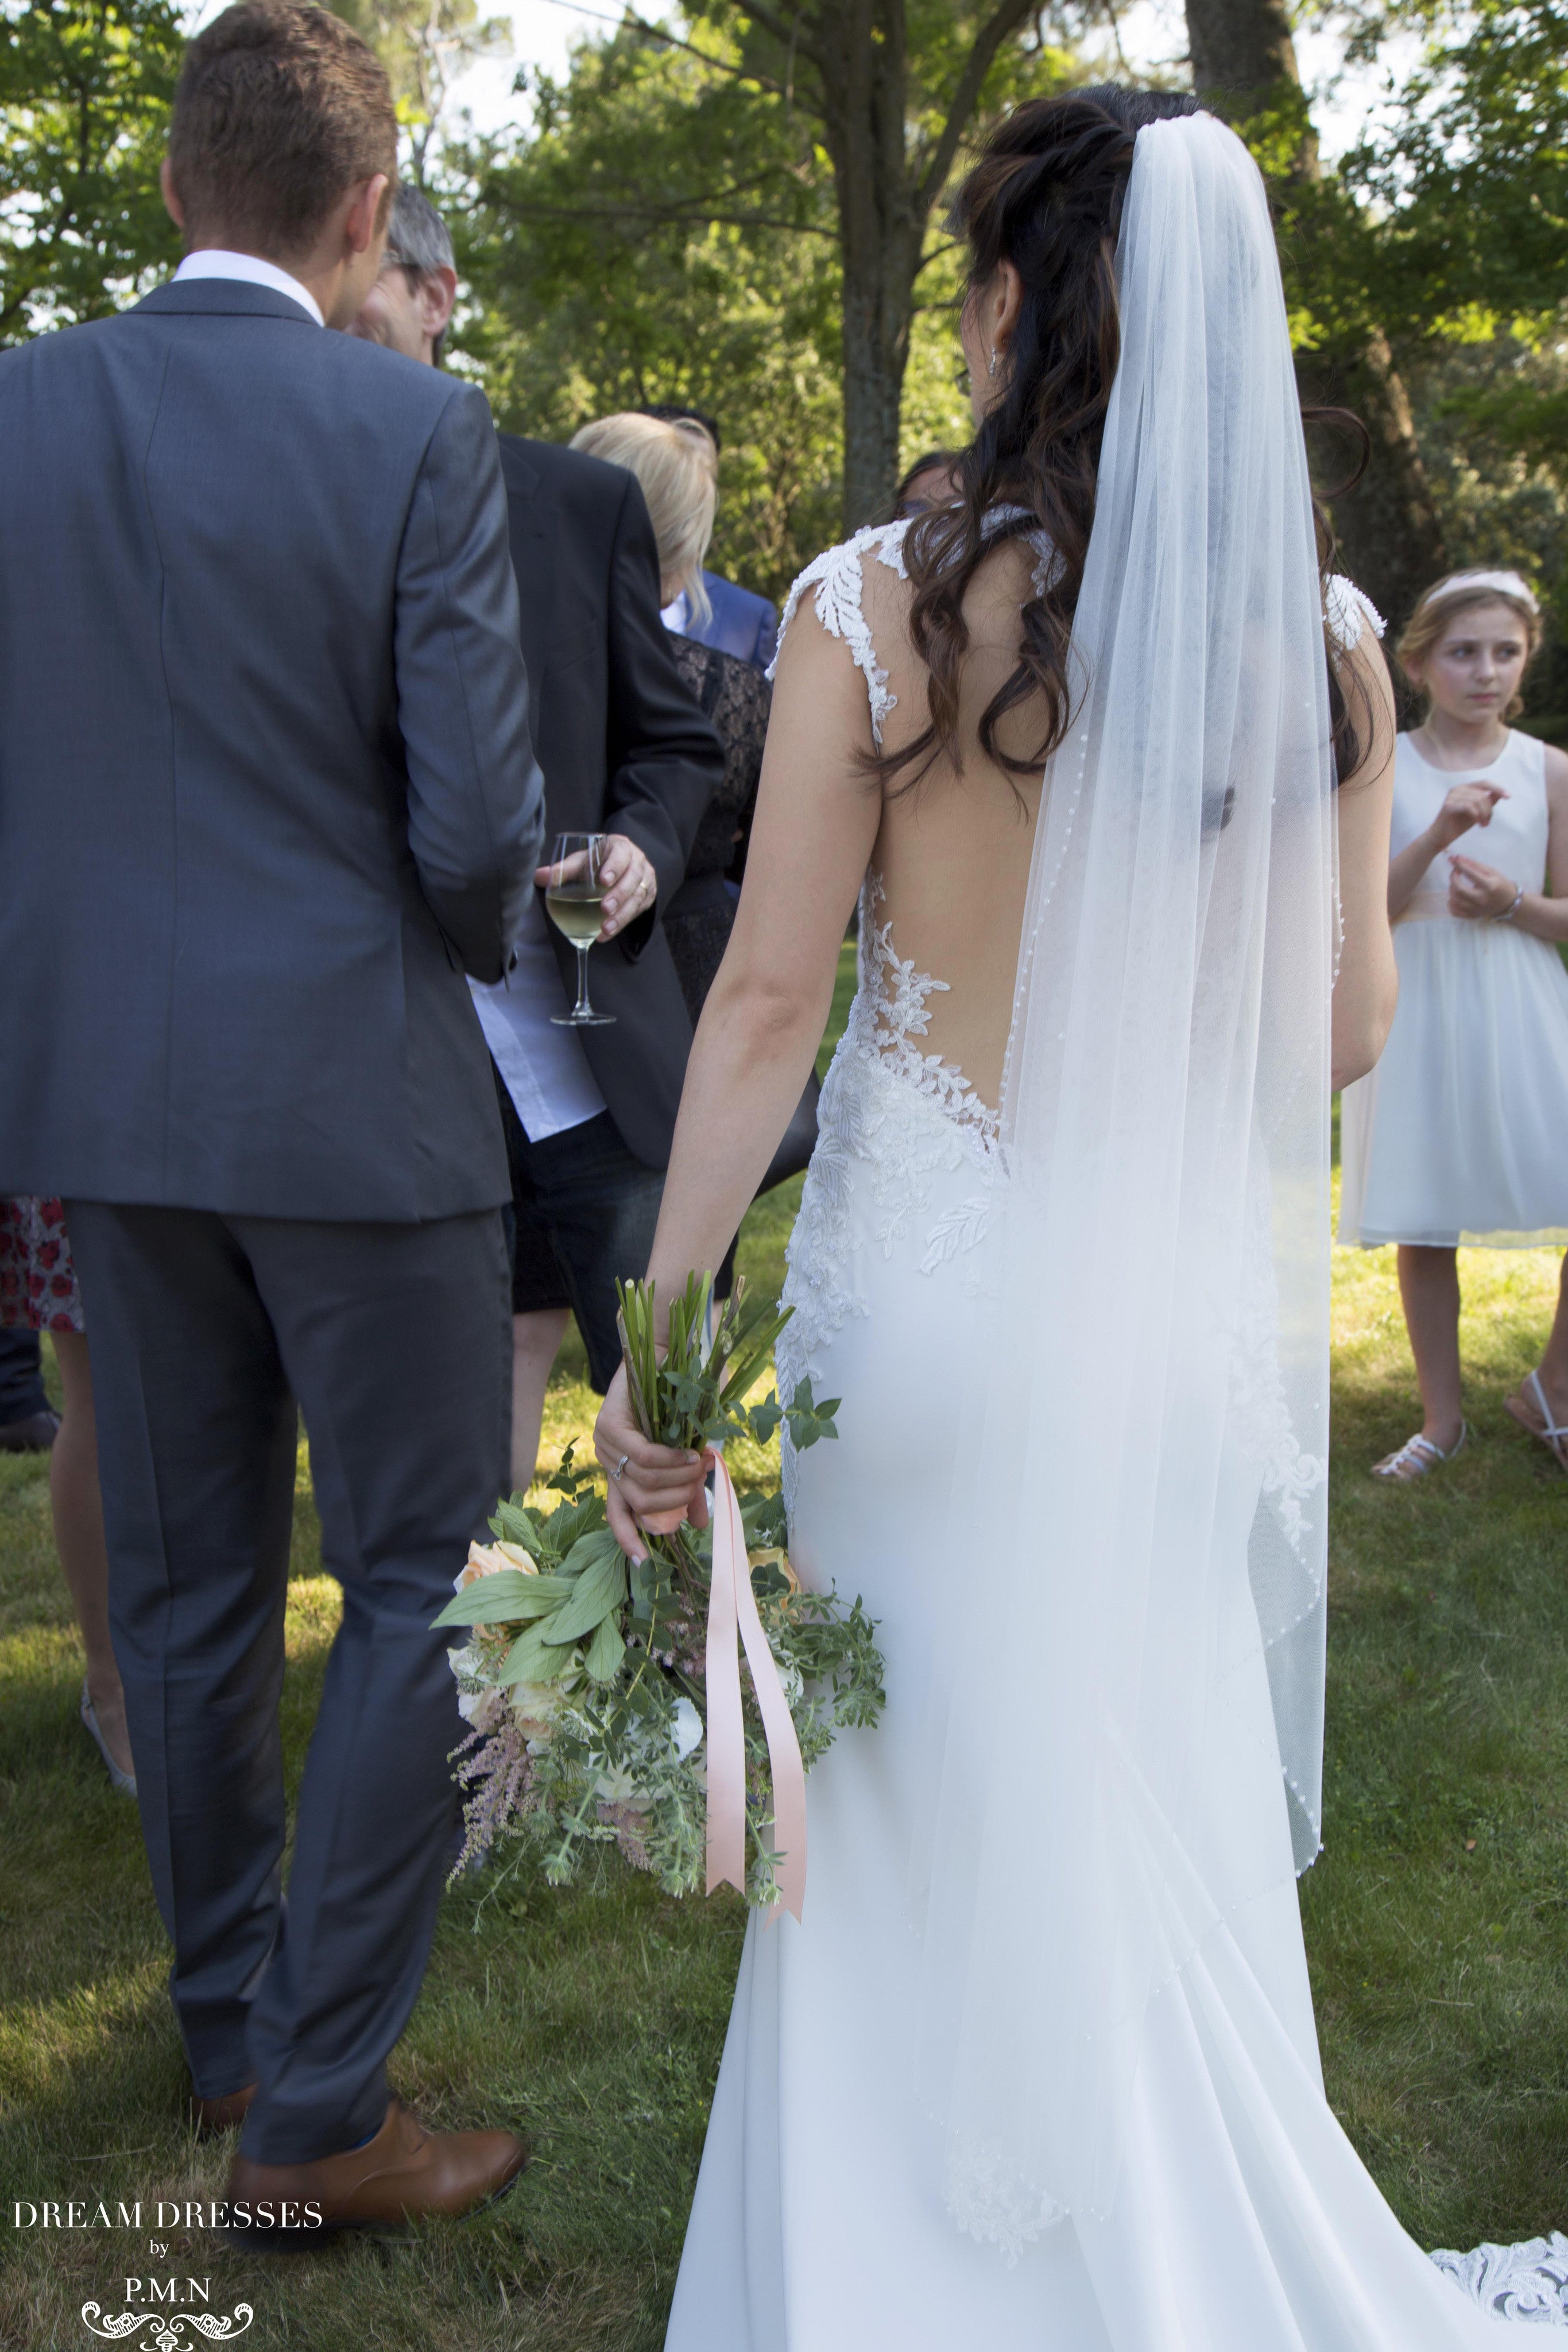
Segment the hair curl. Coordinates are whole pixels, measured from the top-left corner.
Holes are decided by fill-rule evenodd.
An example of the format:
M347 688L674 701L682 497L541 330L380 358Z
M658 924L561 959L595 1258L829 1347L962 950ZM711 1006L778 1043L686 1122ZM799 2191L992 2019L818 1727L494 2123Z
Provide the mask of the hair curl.
M1004 259L1019 271L1023 296L1001 392L956 465L957 503L917 516L904 539L904 564L915 589L909 624L913 647L927 670L928 725L909 743L870 762L884 783L917 784L940 753L962 766L958 730L960 681L969 643L963 602L981 562L1001 541L1043 530L1057 557L1049 583L1021 608L1019 661L981 714L977 734L984 754L1010 775L1037 774L1067 732L1073 713L1067 657L1092 531L1104 423L1121 352L1115 252L1137 132L1151 122L1200 112L1193 96L1104 85L1018 107L997 129L957 194L951 224L970 249L966 303L990 283ZM1362 757L1361 734L1350 713L1329 641L1330 714L1338 773L1348 775ZM1046 720L1037 747L1021 757L1000 745L998 730L1011 710L1039 701ZM1343 412L1312 412L1307 421L1333 422L1365 437L1364 427ZM1333 540L1320 510L1320 555L1326 570ZM998 508L1019 510L998 523Z

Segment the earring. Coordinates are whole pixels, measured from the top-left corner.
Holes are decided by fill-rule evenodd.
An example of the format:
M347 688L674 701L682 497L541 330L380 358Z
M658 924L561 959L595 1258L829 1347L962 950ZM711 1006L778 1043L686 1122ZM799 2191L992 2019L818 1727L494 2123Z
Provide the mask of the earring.
M988 375L994 379L998 366L998 355L996 348L993 346L990 351L988 362Z

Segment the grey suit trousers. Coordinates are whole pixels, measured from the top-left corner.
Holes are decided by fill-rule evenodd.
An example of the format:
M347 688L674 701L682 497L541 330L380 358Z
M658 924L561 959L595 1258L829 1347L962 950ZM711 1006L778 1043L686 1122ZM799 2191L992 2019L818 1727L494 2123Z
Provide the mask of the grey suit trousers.
M299 2163L357 2145L381 2126L387 2101L384 2064L419 1992L458 1817L449 1756L464 1731L442 1635L428 1630L494 1504L506 1454L511 1354L506 1256L499 1210L411 1225L261 1219L189 1210L70 1202L68 1222L91 1349L110 1558L111 1633L124 1685L145 1841L157 1900L175 1950L172 1989L197 2093L214 2096L257 2082L242 2147L262 2163ZM298 1401L306 1423L325 1564L342 1585L343 1606L299 1792L287 1901L280 1891L286 1822L279 1717Z

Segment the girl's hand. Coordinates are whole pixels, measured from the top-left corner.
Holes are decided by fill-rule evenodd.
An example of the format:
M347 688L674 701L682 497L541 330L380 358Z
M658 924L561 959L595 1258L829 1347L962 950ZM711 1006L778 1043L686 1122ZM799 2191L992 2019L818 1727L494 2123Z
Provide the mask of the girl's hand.
M643 1435L631 1409L624 1363L617 1370L595 1423L594 1444L597 1458L607 1473L607 1514L612 1532L632 1560L642 1560L647 1549L638 1530L668 1534L688 1518L698 1529L707 1525L704 1485L707 1456L658 1445Z
M1496 804L1509 794L1504 788L1482 782L1469 782L1453 786L1447 793L1443 805L1429 829L1435 854L1445 849L1471 827L1488 825Z
M1451 915L1468 919L1495 919L1506 913L1514 902L1518 887L1513 880L1477 860L1460 854L1449 857L1450 872L1448 910Z

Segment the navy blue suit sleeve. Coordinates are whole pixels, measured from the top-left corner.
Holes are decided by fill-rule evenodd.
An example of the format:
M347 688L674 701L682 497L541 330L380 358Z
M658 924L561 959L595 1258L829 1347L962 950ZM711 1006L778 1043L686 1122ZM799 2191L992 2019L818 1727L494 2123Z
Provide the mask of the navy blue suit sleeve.
M426 451L399 555L396 592L396 662L399 721L405 749L410 845L426 898L463 967L478 980L494 981L508 970L543 845L544 786L531 743L527 673L519 647L517 595L508 544L507 502L492 420L481 393L464 386L447 403Z
M708 803L724 778L724 753L716 733L682 682L660 614L658 551L639 483L629 474L614 540L609 591L610 647L605 831L622 833L644 851L656 872L659 902L666 905L684 879L686 858ZM623 932L624 951L636 955L652 933L651 911Z

